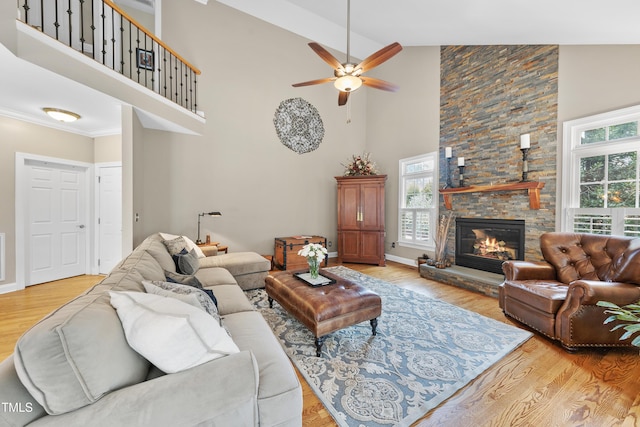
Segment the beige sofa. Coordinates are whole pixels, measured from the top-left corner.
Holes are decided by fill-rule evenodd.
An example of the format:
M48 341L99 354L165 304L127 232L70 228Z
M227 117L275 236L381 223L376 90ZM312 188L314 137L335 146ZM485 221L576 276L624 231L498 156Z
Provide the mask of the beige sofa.
M17 344L14 354L0 364L0 426L231 426L301 426L302 400L301 387L291 363L262 316L250 304L238 282L246 288L263 286L270 262L254 253L220 255L201 259L196 276L205 288L213 290L223 324L240 351L173 374L165 374L130 347L117 312L110 303L110 291L146 292L141 281L165 281L165 270L175 272L175 264L158 233L146 239L103 280L85 293L48 315L24 334ZM226 258L230 269L224 269Z

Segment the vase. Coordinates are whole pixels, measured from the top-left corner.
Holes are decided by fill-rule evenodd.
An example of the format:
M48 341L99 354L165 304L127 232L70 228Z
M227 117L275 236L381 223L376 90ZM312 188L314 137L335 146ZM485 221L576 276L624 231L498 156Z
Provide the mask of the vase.
M309 272L312 279L317 279L319 275L319 267L320 263L317 258L313 257L314 258L308 258Z

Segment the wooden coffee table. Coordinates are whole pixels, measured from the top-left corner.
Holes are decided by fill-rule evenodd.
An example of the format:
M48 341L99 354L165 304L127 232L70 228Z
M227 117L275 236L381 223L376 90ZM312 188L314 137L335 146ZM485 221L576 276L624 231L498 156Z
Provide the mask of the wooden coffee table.
M376 336L377 320L381 313L381 299L377 294L361 285L347 280L321 269L320 274L335 280L336 283L319 287L313 287L292 275L296 272L273 272L266 279L265 286L271 308L275 300L291 315L306 326L315 336L316 354L319 358L325 336L331 332L369 320L372 328L372 334Z

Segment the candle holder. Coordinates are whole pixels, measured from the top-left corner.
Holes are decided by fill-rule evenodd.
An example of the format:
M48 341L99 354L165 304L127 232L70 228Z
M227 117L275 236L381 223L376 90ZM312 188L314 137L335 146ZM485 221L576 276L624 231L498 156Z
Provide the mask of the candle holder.
M450 158L446 158L446 184L445 188L452 188L453 186L451 176L451 158L449 157Z
M530 149L531 148L521 148L523 164L522 178L521 182L528 182L528 171L529 173L528 164L528 153Z
M459 170L459 187L465 187L464 180L464 170L465 166L458 166Z

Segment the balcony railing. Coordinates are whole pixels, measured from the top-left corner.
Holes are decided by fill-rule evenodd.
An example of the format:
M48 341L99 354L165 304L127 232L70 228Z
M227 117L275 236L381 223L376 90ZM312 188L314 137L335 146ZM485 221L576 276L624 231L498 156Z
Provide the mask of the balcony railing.
M18 6L22 11L20 16L22 21L89 57L185 108L195 113L197 112L197 77L201 72L189 63L115 4L108 0L18 0Z

